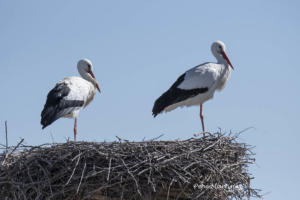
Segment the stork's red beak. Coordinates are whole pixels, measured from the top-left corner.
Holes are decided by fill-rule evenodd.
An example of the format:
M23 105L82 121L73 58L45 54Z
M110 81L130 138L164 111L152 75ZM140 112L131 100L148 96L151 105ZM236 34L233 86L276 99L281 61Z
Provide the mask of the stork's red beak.
M100 94L101 92L101 91L98 84L97 82L96 87L99 92Z
M222 53L222 55L227 62L234 71L234 68L231 63L229 59L224 51L220 52Z
M94 73L91 71L89 72L92 77L96 80ZM96 87L99 92L101 92L100 88L99 87L98 83L96 83Z

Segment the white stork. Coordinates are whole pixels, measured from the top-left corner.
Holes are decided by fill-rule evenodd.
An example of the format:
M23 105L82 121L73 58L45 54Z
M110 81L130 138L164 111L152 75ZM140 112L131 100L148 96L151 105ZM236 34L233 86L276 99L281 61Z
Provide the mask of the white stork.
M62 117L71 118L75 118L74 125L74 141L76 141L77 127L77 117L81 109L87 106L93 99L96 93L96 88L100 93L100 89L97 81L94 75L93 70L92 63L87 59L82 59L77 63L77 67L78 71L82 78L73 76L65 78L58 82L54 88L48 93L46 103L43 110L41 114L41 118L42 130L56 120Z
M216 90L222 90L230 76L231 72L230 66L233 70L234 69L232 65L225 52L225 44L220 41L215 41L211 46L212 55L213 54L217 60L217 63L208 62L199 65L187 71L179 77L175 83L164 93L156 100L152 111L155 118L159 113L164 111L167 112L172 110L178 107L187 106L200 105L200 115L202 126L203 134L205 131L204 122L204 118L202 112L202 104L206 101L212 98Z

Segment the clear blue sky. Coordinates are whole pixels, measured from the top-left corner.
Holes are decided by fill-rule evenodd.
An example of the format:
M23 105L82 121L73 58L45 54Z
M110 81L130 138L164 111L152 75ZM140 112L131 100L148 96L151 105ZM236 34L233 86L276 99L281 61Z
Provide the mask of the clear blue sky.
M225 89L221 93L216 93L214 99L204 104L205 123L208 131L215 132L219 127L226 132L238 132L249 127L256 127L242 134L240 141L255 146L257 165L252 166L250 171L256 178L253 182L254 186L270 193L266 195L265 199L279 200L284 199L297 199L299 195L300 164L299 129L300 100L299 67L298 60L300 49L300 1L180 1L174 0L158 1L70 1L25 1L3 0L0 4L0 87L1 91L0 110L0 143L4 143L3 121L8 120L9 126L9 141L12 146L24 137L27 144L39 144L51 142L51 132L55 142L64 142L68 136L73 139L73 119L60 119L42 132L40 122L40 113L44 105L48 91L62 78L78 74L75 63L81 58L88 58L93 62L95 74L99 81L102 91L87 108L80 113L78 124L78 140L95 141L112 141L117 136L131 140L140 140L164 134L163 139L185 139L200 131L199 107L179 109L152 119L151 112L154 101L186 70L198 64L208 61L215 61L210 51L210 45L215 40L223 40L227 46L227 53L235 69Z

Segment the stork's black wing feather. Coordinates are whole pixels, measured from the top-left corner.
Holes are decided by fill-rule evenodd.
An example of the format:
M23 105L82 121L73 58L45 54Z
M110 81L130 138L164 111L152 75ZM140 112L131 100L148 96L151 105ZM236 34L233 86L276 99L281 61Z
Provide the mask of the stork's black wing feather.
M46 103L43 110L41 114L41 123L43 127L41 128L43 129L52 123L56 120L64 115L69 114L74 110L70 108L83 106L84 102L85 101L75 100L66 100L63 98L67 96L70 92L70 88L64 83L59 83L48 93Z
M185 73L181 75L172 86L155 101L152 111L153 116L155 117L160 113L167 107L171 105L185 100L192 97L196 96L201 93L204 93L208 91L208 89L207 87L203 88L199 88L188 90L186 90L178 88L179 85L184 81Z

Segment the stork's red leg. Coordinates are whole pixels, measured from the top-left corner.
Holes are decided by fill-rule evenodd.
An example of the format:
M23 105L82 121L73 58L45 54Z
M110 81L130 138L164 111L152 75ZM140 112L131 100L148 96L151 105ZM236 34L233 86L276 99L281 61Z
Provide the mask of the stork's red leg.
M202 112L202 104L200 104L200 116L202 125L203 135L205 133L204 120L204 118Z
M77 126L77 118L75 118L74 125L74 142L76 142Z

